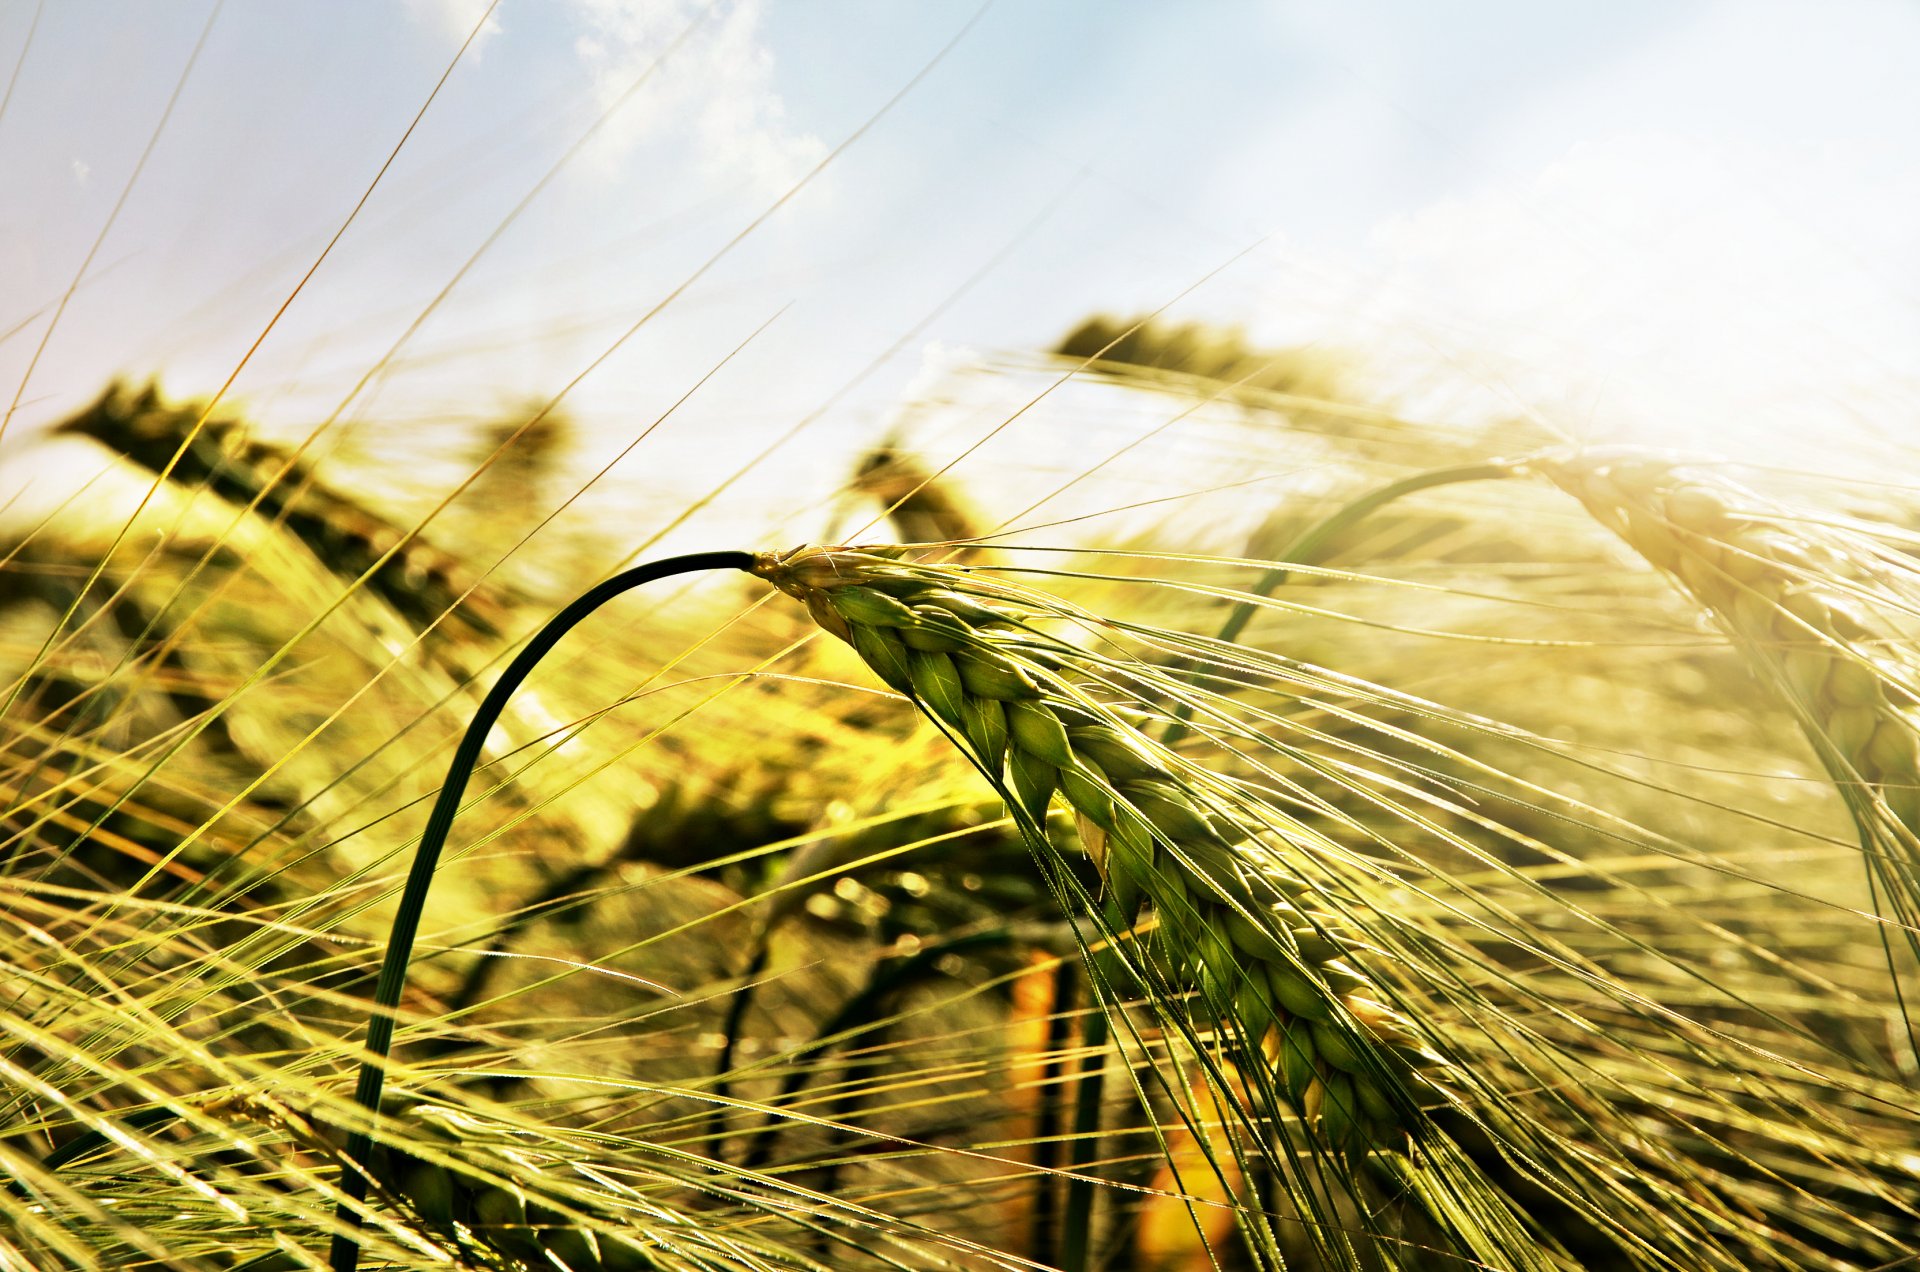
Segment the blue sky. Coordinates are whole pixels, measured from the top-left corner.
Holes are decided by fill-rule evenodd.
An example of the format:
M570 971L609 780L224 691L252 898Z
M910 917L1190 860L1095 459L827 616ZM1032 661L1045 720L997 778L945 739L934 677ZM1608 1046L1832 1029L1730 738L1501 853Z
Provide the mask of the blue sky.
M1920 87L1920 11L1899 3L1478 3L1170 4L1000 0L897 106L636 336L608 356L615 340L899 91L977 12L975 3L505 0L356 221L234 386L237 398L270 420L311 421L329 414L562 155L691 23L692 31L451 292L347 413L389 426L455 417L550 393L608 354L569 397L579 413L623 429L650 418L766 320L774 322L688 409L687 445L752 453L889 348L999 253L1005 257L822 424L828 435L870 435L941 350L1040 346L1090 311L1153 309L1233 259L1173 313L1243 324L1259 336L1364 350L1387 389L1440 414L1534 410L1581 432L1721 447L1840 423L1906 438L1920 362ZM20 432L89 398L112 373L161 373L178 393L222 384L368 184L484 6L469 0L232 0L221 8L154 153L20 393ZM0 386L11 399L59 301L120 195L212 10L205 3L0 2L0 75L19 65L0 124Z

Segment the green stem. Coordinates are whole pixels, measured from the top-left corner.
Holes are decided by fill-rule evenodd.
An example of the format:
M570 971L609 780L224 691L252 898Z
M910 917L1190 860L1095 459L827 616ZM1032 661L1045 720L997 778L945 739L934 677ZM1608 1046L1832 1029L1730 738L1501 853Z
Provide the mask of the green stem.
M425 902L445 842L487 737L513 692L566 633L611 599L640 586L670 576L714 569L751 569L755 559L750 552L724 551L684 555L636 567L602 582L566 606L522 648L488 692L459 743L417 849L390 932L388 947L378 979L355 1100L376 1117L400 999ZM356 1233L361 1221L357 1205L366 1194L372 1142L370 1133L358 1130L349 1135L345 1150L349 1165L340 1183L344 1198L335 1212L342 1229L333 1238L329 1258L333 1272L355 1272L360 1246Z
M1105 1010L1093 1010L1087 1014L1082 1033L1082 1072L1076 1087L1068 1182L1061 1223L1062 1235L1059 1265L1063 1272L1084 1272L1089 1265L1094 1186L1089 1173L1100 1136L1102 1107L1104 1102L1105 1047L1111 1034Z
M1426 471L1377 487L1347 503L1301 533L1278 556L1287 563L1267 571L1250 590L1250 598L1235 605L1215 638L1229 644L1238 638L1259 607L1258 601L1286 582L1294 567L1316 564L1344 532L1385 505L1404 496L1443 485L1516 476L1522 469L1509 461L1476 461L1476 462ZM1161 741L1172 747L1186 735L1192 708L1184 703L1179 706Z

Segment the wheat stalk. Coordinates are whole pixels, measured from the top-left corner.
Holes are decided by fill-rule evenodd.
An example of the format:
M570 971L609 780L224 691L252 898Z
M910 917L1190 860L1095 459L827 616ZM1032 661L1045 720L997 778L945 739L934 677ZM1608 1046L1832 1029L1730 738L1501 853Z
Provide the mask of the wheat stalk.
M1424 1072L1443 1063L1354 960L1352 942L1333 916L1315 908L1312 887L1286 864L1283 845L1244 824L1231 804L1192 778L1187 762L1152 741L1099 695L1097 681L1075 673L1077 650L1036 630L1028 614L964 584L964 573L902 563L896 549L804 548L759 556L752 572L805 604L819 626L849 643L880 679L909 698L961 743L972 761L1003 794L1035 846L1065 848L1065 832L1047 816L1057 797L1073 812L1082 844L1095 857L1112 904L1124 915L1149 902L1158 921L1153 951L1170 976L1197 990L1195 1005L1247 1053L1261 1049L1288 1099L1334 1148L1357 1150L1392 1143L1417 1123L1437 1090Z

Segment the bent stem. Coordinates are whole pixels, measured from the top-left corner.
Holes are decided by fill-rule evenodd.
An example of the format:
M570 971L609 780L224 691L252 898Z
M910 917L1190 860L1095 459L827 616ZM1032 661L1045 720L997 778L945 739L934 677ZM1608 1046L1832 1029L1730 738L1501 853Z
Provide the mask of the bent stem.
M1215 636L1222 643L1234 643L1255 614L1260 600L1285 583L1294 567L1314 564L1323 559L1343 533L1390 502L1414 493L1449 484L1514 477L1524 471L1520 463L1493 459L1425 471L1380 486L1362 494L1303 531L1277 555L1284 563L1264 573L1249 590L1249 599L1237 603ZM1173 713L1174 718L1160 740L1165 746L1173 747L1186 735L1192 712L1191 704L1181 703Z
M722 569L750 570L756 557L740 550L686 554L636 567L600 583L565 607L520 650L486 695L458 745L420 841L390 931L388 947L378 979L355 1096L370 1118L377 1117L399 1004L428 891L469 778L476 767L486 738L513 693L566 633L607 602L632 589L674 575ZM340 1227L332 1241L329 1260L333 1272L355 1272L359 1254L360 1203L366 1195L372 1140L369 1131L355 1130L345 1142L348 1167L339 1183L344 1196L335 1213Z

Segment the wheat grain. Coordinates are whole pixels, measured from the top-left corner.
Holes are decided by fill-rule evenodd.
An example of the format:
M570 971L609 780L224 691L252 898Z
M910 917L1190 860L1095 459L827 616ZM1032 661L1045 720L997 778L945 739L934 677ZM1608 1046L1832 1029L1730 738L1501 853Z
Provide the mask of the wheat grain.
M947 730L1006 799L1036 847L1060 848L1063 835L1047 818L1056 797L1068 806L1121 914L1149 901L1158 920L1152 953L1175 985L1197 989L1197 1008L1236 1043L1239 1058L1263 1051L1287 1097L1335 1147L1353 1150L1383 1143L1415 1124L1434 1089L1422 1071L1442 1062L1350 958L1352 943L1334 916L1313 907L1313 888L1287 867L1277 844L1243 824L1230 807L1194 783L1177 760L1090 691L1088 679L1074 675L1074 650L1039 634L1019 610L962 592L964 572L903 564L894 548L803 548L759 557L753 572L805 604L820 626L851 644L873 671Z

